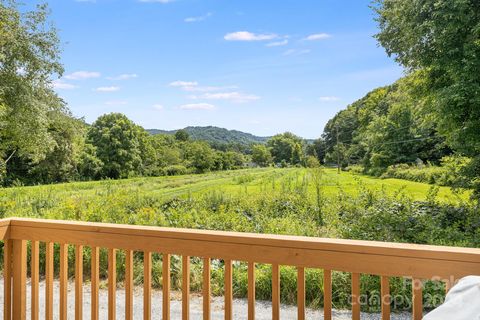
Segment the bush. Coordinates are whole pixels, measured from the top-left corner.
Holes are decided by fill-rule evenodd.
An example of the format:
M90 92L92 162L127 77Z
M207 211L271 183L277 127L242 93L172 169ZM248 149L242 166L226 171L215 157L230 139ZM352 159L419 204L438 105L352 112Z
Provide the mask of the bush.
M441 166L400 164L389 166L386 171L382 174L381 178L395 178L413 181L452 187L464 185L461 171L472 161L468 158L459 156L448 156L441 159Z
M360 165L352 165L348 167L347 166L347 171L348 171L355 174L363 174L364 172L364 167Z
M306 159L305 163L307 168L315 168L320 167L320 161L316 158L318 157L312 156L308 156Z
M172 166L168 166L163 169L164 175L169 176L188 174L188 170L185 166L181 165L170 165Z

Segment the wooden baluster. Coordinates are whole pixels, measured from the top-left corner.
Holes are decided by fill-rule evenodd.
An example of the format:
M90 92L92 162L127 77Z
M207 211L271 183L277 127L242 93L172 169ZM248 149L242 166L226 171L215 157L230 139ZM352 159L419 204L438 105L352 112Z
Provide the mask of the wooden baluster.
M254 320L255 318L255 263L253 262L248 262L248 320Z
M382 320L390 320L390 289L389 278L385 276L381 276L381 304Z
M10 320L12 317L11 313L12 283L11 275L12 273L12 244L13 244L12 240L5 239L4 242L4 271L3 269L4 275L4 320Z
M46 244L46 252L45 287L45 291L46 289L45 298L46 302L45 303L45 320L53 320L53 288L54 266L54 244L51 242L46 243Z
M98 320L99 316L99 247L92 247L91 250L91 320Z
M151 318L151 272L152 256L151 252L144 252L144 278L143 299L144 303L143 307L144 315L144 320L150 320Z
M83 245L76 245L75 250L75 320L82 320L83 318Z
M116 249L110 248L108 252L108 320L116 320Z
M298 317L297 315L298 320L305 320L305 268L303 267L297 267L297 307Z
M324 301L324 319L327 320L331 320L332 318L332 271L328 269L324 269L323 281L324 291L323 289Z
M190 293L190 257L188 256L183 256L182 259L182 320L188 320L189 318L189 313L190 309L189 305Z
M233 312L232 305L233 303L232 298L233 300L232 283L232 261L230 260L225 260L224 262L225 266L224 279L224 305L225 303L224 310L224 316L225 320L232 320Z
M211 262L210 258L204 258L203 261L203 320L210 320L211 318L210 304L211 302L211 285L210 280L211 266Z
M274 264L273 266L272 264L272 319L275 320L279 320L280 318L280 273L279 266L278 264Z
M412 316L413 320L421 320L423 317L423 300L422 291L423 287L421 279L412 278L412 301L413 305Z
M351 293L352 305L352 319L355 320L360 320L360 300L359 302L360 296L360 274L356 273L352 273L351 284L352 289L351 287L352 295Z
M452 285L453 285L453 281L452 279L448 279L444 281L445 285L445 294L448 294L449 290L450 290Z
M31 241L31 320L38 320L39 318L39 241Z
M126 250L125 257L125 263L126 267L125 272L125 320L133 320L133 250Z
M163 311L162 309L163 315L163 320L170 320L170 255L168 254L163 254L162 269L162 279Z
M12 313L13 319L18 320L26 320L26 284L27 262L27 242L24 240L13 240L13 300Z
M68 279L68 245L63 243L60 246L60 294L59 292L60 299L59 314L61 320L66 320L68 311L67 307Z

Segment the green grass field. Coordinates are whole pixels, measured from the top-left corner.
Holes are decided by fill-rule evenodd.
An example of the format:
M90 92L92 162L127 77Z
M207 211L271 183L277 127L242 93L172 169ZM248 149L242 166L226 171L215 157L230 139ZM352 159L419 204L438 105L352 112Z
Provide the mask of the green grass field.
M0 189L0 197L3 204L0 204L0 213L4 216L31 216L24 210L29 210L34 203L48 202L50 207L66 202L91 201L100 201L106 195L111 195L115 193L131 195L131 197L146 196L164 200L175 197L192 197L212 192L222 192L228 195L255 195L280 191L287 191L295 188L306 187L309 193L313 193L315 188L307 169L300 168L278 169L269 168L267 169L251 169L210 173L199 175L191 175L167 177L153 177L87 182L79 182L38 186L7 188ZM355 195L363 188L374 191L382 191L389 195L403 193L414 200L425 201L432 185L396 179L381 179L344 172L338 175L335 169L328 168L323 170L321 181L323 194L327 197L335 197L341 192L351 195ZM456 203L459 199L466 200L470 196L468 192L453 192L449 187L439 187L437 199L443 202Z
M469 219L477 215L468 200L468 192L459 193L445 187L435 188L431 185L395 179L382 180L346 172L338 174L335 169L308 169L298 168L280 169L268 168L218 172L208 174L84 182L0 189L0 217L30 217L190 228L329 237L469 246L477 246L475 228L466 233L464 225L472 225ZM337 307L348 307L349 275L337 271L333 277L334 301ZM295 304L295 269L282 266L282 301ZM319 306L321 270L308 269L307 302L313 306ZM270 300L271 267L262 265L257 268L257 298ZM242 264L234 270L234 291L236 297L246 297L246 266ZM223 271L220 261L213 270L212 289L214 294L222 295ZM201 262L197 261L193 265L192 291L201 290ZM154 287L161 287L161 257L154 255L153 282ZM407 302L411 294L398 278L391 286L392 293L404 296ZM135 282L142 284L142 255L135 255ZM172 287L180 288L180 260L175 257ZM377 290L378 278L365 276L362 281L368 284L368 290ZM124 273L123 252L119 250L118 278L121 282ZM100 265L102 277L106 275L107 261L106 251L102 250ZM448 224L452 216L467 222L460 224ZM88 270L89 256L88 250L85 257L85 270ZM379 305L373 304L365 310L377 310ZM74 253L70 247L70 259L74 259Z

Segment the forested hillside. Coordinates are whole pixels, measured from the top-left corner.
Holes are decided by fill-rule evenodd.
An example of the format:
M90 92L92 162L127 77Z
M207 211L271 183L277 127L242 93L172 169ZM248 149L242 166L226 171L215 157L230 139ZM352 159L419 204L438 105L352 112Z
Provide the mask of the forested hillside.
M346 167L353 164L359 164L363 165L367 173L379 174L385 171L387 167L395 164L404 163L414 164L419 161L423 163L439 164L443 157L451 155L453 152L446 140L446 136L438 131L436 116L430 106L431 102L429 96L425 94L426 90L425 75L421 72L417 72L403 78L391 85L373 90L364 97L348 106L345 110L340 111L327 124L324 130L323 137L328 160L336 162L339 158L342 166Z
M437 183L470 187L480 190L480 76L480 54L479 29L480 25L478 1L451 1L447 0L420 2L413 1L377 0L373 6L380 30L376 37L387 53L406 69L406 76L389 86L376 89L338 113L328 123L322 136L326 152L325 161L339 163L344 167L356 164L363 166L359 169L368 174L403 177Z
M218 149L225 149L231 147L235 147L238 149L246 149L250 148L252 144L265 143L270 137L261 137L248 133L243 132L236 130L230 130L213 126L200 127L198 126L190 126L183 129L189 135L192 140L202 140L207 142ZM162 134L173 135L179 130L170 130L148 129L147 131L152 134Z

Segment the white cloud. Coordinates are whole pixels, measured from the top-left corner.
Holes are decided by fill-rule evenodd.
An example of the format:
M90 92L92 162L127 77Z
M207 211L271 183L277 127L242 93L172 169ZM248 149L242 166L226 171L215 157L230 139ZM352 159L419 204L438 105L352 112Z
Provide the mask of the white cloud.
M237 32L229 33L224 36L224 39L228 41L261 41L270 40L278 38L278 35L274 34L257 34L246 31L239 31Z
M199 96L193 96L190 98L196 99L219 100L226 100L238 103L242 103L254 101L255 101L261 98L257 96L250 94L245 94L238 92L224 92L220 93L206 93Z
M311 52L311 50L309 49L288 49L290 50L286 50L283 54L285 56L293 56L307 54Z
M123 80L127 80L136 78L139 76L136 74L119 74L121 75L110 77L108 77L105 79L118 81Z
M128 102L124 100L110 100L112 101L107 101L106 100L105 105L112 106L119 106L128 104Z
M320 101L327 102L331 102L340 100L340 98L335 96L323 96L318 98Z
M53 88L63 90L69 90L77 88L78 86L68 83L67 83L60 79L59 79L52 82Z
M120 87L114 86L107 86L105 87L99 87L95 89L94 90L94 91L101 92L112 92L119 91L120 89Z
M160 104L155 104L154 103L153 108L159 110L163 110L164 108L164 106Z
M269 47L283 46L288 44L289 41L286 38L285 40L274 42L267 43L266 46Z
M211 104L205 103L196 103L192 104L186 104L179 106L179 109L188 110L214 110L215 108L215 106Z
M204 21L213 15L210 11L209 13L206 14L201 16L192 17L188 17L184 19L184 22L190 23L195 22L199 22Z
M180 88L189 87L193 87L198 86L198 82L194 81L181 81L177 80L170 83L169 86L174 87L182 87Z
M331 37L332 36L326 33L320 33L316 34L312 34L303 39L307 41L311 41L322 40L327 39Z
M74 72L65 76L66 79L73 80L81 80L93 78L97 78L101 76L102 75L98 72L82 71L76 71L78 72Z
M207 92L218 91L228 89L234 89L238 87L234 86L199 86L199 83L196 81L174 81L169 84L169 86L179 88L185 91L192 92Z

